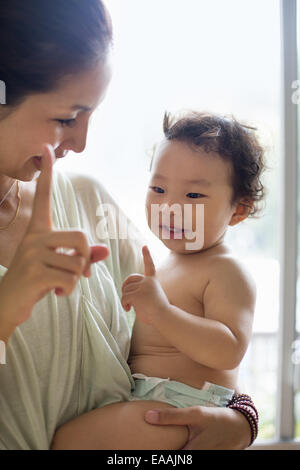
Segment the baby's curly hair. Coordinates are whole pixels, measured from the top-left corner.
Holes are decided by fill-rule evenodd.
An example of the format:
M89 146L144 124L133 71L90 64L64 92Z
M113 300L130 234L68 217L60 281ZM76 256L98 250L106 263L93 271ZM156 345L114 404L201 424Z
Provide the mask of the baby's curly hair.
M204 149L206 153L214 152L218 153L220 157L232 163L233 173L232 180L233 194L231 204L233 205L242 199L244 204L249 208L248 216L257 218L261 208L259 204L265 198L265 189L261 180L261 176L266 167L264 159L264 149L260 144L255 134L256 129L238 122L234 117L229 117L211 113L190 111L178 117L173 116L169 113L165 112L163 123L163 130L166 139L184 142L196 149Z

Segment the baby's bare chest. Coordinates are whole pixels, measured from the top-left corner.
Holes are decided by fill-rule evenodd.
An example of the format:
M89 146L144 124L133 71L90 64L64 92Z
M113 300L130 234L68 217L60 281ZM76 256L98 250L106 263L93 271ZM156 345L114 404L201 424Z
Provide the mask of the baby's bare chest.
M157 277L163 289L167 296L170 303L192 314L203 316L203 294L209 278L207 271L204 267L191 265L187 264L179 267L173 267L169 268L166 266L157 269Z
M202 317L204 316L203 294L209 279L208 271L205 267L205 263L183 263L179 265L165 263L165 265L156 268L156 275L170 303L188 313ZM165 366L170 365L169 362L173 363L176 356L177 366L179 360L182 360L182 354L160 334L158 330L151 325L143 323L137 318L134 327L131 346L131 367L142 370L140 361L147 361L154 357L159 357L159 361L164 361ZM185 358L183 368L188 367ZM144 363L142 367L147 367Z

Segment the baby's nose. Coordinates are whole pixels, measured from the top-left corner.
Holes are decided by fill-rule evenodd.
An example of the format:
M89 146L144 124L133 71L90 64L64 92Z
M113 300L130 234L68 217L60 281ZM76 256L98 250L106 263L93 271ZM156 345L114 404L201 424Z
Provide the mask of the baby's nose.
M161 205L161 211L164 212L172 212L177 213L175 212L181 213L182 209L181 204L178 203L174 201L169 201Z
M165 217L169 218L171 223L175 223L178 224L182 223L183 212L180 204L174 202L170 203L169 202L162 205L161 206L161 213L164 221Z

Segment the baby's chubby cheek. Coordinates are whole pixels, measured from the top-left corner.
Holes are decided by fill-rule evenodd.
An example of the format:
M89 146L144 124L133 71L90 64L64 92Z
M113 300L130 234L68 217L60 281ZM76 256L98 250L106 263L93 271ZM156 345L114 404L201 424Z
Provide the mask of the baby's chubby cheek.
M195 232L194 233L204 232L205 228L205 208L204 204L198 204L196 205L185 205L184 210L184 226L188 232L188 230Z
M159 236L159 227L162 222L162 214L158 204L148 201L145 208L147 222L150 229L155 235Z

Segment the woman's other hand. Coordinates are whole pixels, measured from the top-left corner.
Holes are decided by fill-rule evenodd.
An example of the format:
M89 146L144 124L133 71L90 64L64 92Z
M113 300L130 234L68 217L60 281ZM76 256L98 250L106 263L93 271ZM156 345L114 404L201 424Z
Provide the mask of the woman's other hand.
M197 406L199 407L175 408L148 411L145 415L146 422L158 425L183 425L188 426L189 432L189 439L185 446L182 450L242 450L249 446L251 435L249 424L242 414L228 408L211 407Z
M0 339L7 341L9 337L17 326L26 321L30 316L34 305L54 288L56 295L70 295L78 281L81 275L90 276L90 264L106 258L109 250L104 246L89 246L86 235L81 230L71 231L56 231L52 229L51 212L51 190L53 166L55 159L54 149L51 145L45 144L43 152L41 172L37 182L31 219L24 237L18 247L10 265L0 284ZM71 250L71 255L56 252L58 248L66 248Z

